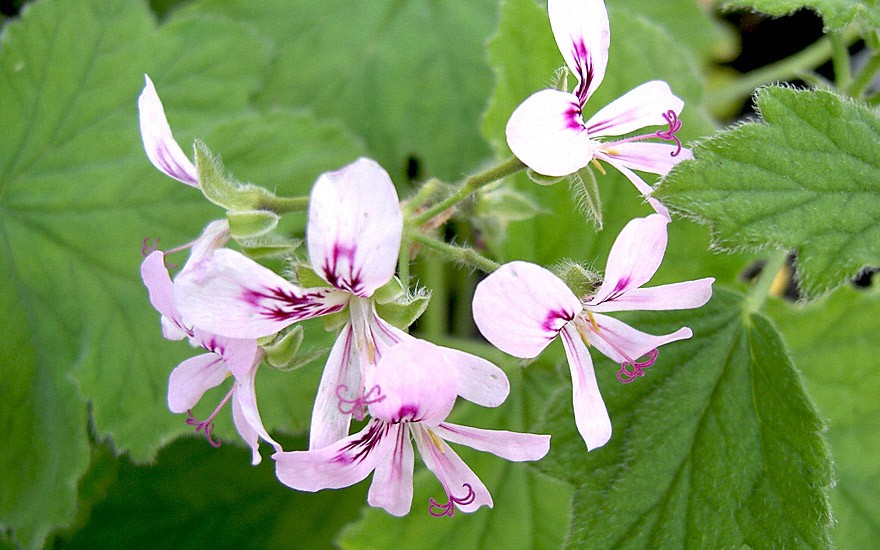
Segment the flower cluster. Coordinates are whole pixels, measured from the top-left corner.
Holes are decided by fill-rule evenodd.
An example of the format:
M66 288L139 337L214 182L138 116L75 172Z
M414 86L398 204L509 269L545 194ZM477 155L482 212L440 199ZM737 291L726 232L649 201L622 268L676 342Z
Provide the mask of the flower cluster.
M170 376L167 405L216 445L212 420L229 401L240 437L252 448L252 463L260 463L259 440L272 445L278 480L296 490L311 491L349 486L373 474L367 502L398 516L409 512L413 496L414 443L425 466L435 474L446 494L442 503L430 498L429 513L442 516L493 505L488 489L447 443L461 444L514 461L535 461L549 452L550 436L461 426L446 421L459 397L483 407L499 407L509 394L509 382L502 369L480 357L420 340L382 318L377 307L379 291L402 283L395 278L406 220L390 175L375 161L364 157L318 177L308 198L306 245L312 281L285 278L241 252L227 247L232 236L227 220L212 221L189 247L190 257L171 279L162 250L146 251L140 272L167 339L185 340L206 352L181 363ZM516 357L533 358L560 335L570 365L576 425L589 450L603 446L611 437L611 422L600 392L588 348L593 347L619 364L618 381L629 384L657 360L659 346L693 335L687 326L661 337L643 333L605 313L627 310L662 310L700 307L710 298L713 278L642 288L657 271L666 250L668 213L633 169L663 174L689 155L676 136L683 104L663 82L647 82L583 121L582 109L605 74L609 34L607 14L602 0L549 0L550 21L562 54L578 81L576 91L543 90L530 97L512 114L507 130L509 146L523 164L540 173L559 177L601 160L619 169L637 186L658 213L632 220L620 233L610 251L603 282L591 295L577 296L557 275L537 265L518 260L501 266L476 286L472 312L478 329L494 346ZM255 378L271 343L301 322L331 315L345 318L326 361L312 411L308 450L286 450L266 431L257 406ZM210 182L175 141L155 88L149 78L139 100L141 133L148 158L163 173L199 190ZM207 391L232 377L229 391L207 420L196 419L191 410ZM664 122L669 129L610 141L600 140ZM646 141L650 137L673 141L674 145ZM365 423L352 435L352 422Z

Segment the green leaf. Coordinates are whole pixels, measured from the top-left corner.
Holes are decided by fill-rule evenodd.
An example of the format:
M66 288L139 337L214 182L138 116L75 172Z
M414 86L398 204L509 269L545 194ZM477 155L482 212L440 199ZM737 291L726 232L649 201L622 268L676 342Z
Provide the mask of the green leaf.
M619 9L618 13L636 14L640 17L647 19L661 27L671 36L675 37L679 41L693 54L706 61L710 60L713 53L718 50L721 34L718 24L710 15L711 11L701 6L699 2L691 0L666 0L662 2L646 2L642 0L607 0L606 4L611 9Z
M138 134L136 99L149 72L163 99L177 139L185 145L198 134L222 152L229 168L282 191L306 192L319 172L337 168L362 152L358 144L337 125L321 125L305 114L285 112L255 114L247 106L270 62L267 45L250 30L221 18L175 17L158 29L144 3L125 0L44 0L33 3L19 20L3 27L0 55L0 110L4 140L0 153L0 273L3 277L0 348L14 354L4 358L0 412L5 480L0 497L0 527L13 530L16 542L27 547L39 547L49 531L74 519L76 485L88 462L89 410L96 440L112 439L114 448L136 460L149 460L159 446L189 428L166 408L167 376L176 364L194 353L188 345L165 342L139 276L141 240L160 236L163 249L192 240L208 220L223 216L195 190L162 176L148 163ZM307 385L269 384L267 391L278 403L264 413L270 429L292 425L289 416L303 411L286 403L313 390ZM305 420L297 417L293 430L302 430ZM272 154L277 161L268 164L261 154ZM241 125L258 126L243 133Z
M760 11L775 16L783 16L803 8L809 8L820 14L828 29L839 30L857 19L861 20L874 27L880 26L880 9L876 0L728 0L722 5L725 9L748 8Z
M538 465L551 474L581 485L574 496L572 523L567 545L574 548L647 547L680 547L705 544L716 548L827 547L831 522L827 493L832 481L829 452L820 434L823 427L776 329L763 314L746 312L744 297L723 289L716 289L712 300L702 309L625 317L634 327L655 334L668 333L686 324L694 330L694 338L663 346L657 361L640 380L623 385L614 378L619 366L593 353L600 386L615 430L608 446L588 453L575 428L569 390L560 394L548 411L546 430L551 432L556 452Z
M188 438L179 441L162 450L153 466L137 466L124 459L120 460L118 482L109 488L106 499L94 506L89 524L60 545L69 549L116 547L165 549L240 548L290 548L293 541L302 548L329 548L338 529L355 518L358 508L366 499L365 489L360 487L314 494L292 491L277 481L272 461L265 461L257 467L250 467L250 452L224 445L215 450L202 439ZM290 448L306 448L307 441L294 441Z
M479 135L478 120L491 87L492 76L483 56L484 44L494 25L495 3L466 0L379 0L370 2L290 0L202 0L185 10L193 13L225 15L250 24L259 34L272 38L277 54L276 63L256 101L263 106L308 106L320 117L339 119L366 139L371 154L387 169L398 184L405 182L410 157L422 174L455 180L476 167L490 152Z
M838 548L869 548L880 538L880 503L876 497L880 492L880 407L876 396L880 395L880 374L876 359L880 353L877 335L880 331L880 293L859 291L846 287L826 297L804 306L778 301L769 303L768 312L778 323L804 376L807 387L828 422L826 437L830 444L835 461L836 485L830 490L835 519L832 535Z
M422 468L416 473L413 506L408 516L396 519L379 509L365 508L362 518L341 532L338 542L344 549L397 549L404 540L408 548L444 548L472 549L489 547L511 549L558 548L562 540L568 515L568 504L572 491L570 486L542 475L524 463L511 463L493 455L457 446L456 451L483 481L491 493L495 504L493 509L482 508L471 514L457 513L451 522L428 514L428 499L442 496L440 485L432 473ZM526 431L541 402L556 385L552 379L538 369L523 371L516 366L506 370L511 380L511 396L499 409L489 410L459 401L449 421L471 426ZM509 363L511 359L493 350L497 357Z
M774 248L797 249L797 271L801 288L808 297L814 297L835 287L853 276L865 265L880 265L880 121L875 113L863 106L824 91L801 91L769 86L757 92L757 105L765 120L745 124L718 134L700 143L694 150L696 161L681 163L661 184L654 194L671 208L712 227L714 245L727 250Z

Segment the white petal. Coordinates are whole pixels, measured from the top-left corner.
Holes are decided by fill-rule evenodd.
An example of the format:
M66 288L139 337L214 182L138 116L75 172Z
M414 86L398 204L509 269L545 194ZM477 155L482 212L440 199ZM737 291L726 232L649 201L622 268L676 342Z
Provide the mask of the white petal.
M619 233L609 253L603 283L593 298L585 303L588 308L608 301L613 301L629 291L643 285L654 275L663 259L667 243L667 228L668 220L659 214L654 214L647 217L632 219Z
M482 482L445 441L429 433L429 429L419 424L412 424L413 435L421 457L427 468L433 472L443 486L446 494L459 499L464 499L472 493L473 499L469 498L463 503L456 503L455 508L467 513L473 512L483 505L493 507L493 502L490 494ZM439 499L437 504L444 505L444 499Z
M342 413L339 396L341 391L346 396L356 395L361 386L361 375L351 331L351 323L346 323L337 338L326 362L313 408L311 417L309 449L321 449L348 435L351 418L351 414Z
M467 400L485 407L497 407L505 401L509 393L510 388L508 379L504 371L492 363L484 359L462 351L449 348L442 348L448 359L446 363L455 373L458 390L458 395Z
M562 338L563 344L570 367L573 387L573 407L577 428L589 451L605 445L612 435L612 428L609 416L598 386L591 357L586 346L575 327L570 326L563 329Z
M237 379L243 377L252 369L255 362L258 348L256 340L252 339L240 339L221 336L196 328L191 339L191 344L200 346L210 352L218 354L223 360L227 367Z
M362 158L336 171L322 174L314 185L310 198L307 238L309 257L316 272L332 285L366 298L391 279L396 268L403 226L402 215L397 194L389 175L380 165L371 159Z
M257 338L273 334L296 321L312 318L339 311L346 306L349 295L334 289L326 288L301 289L240 253L222 248L212 255L197 262L179 274L175 281L175 301L185 320L211 332L237 338Z
M170 375L167 399L169 408L173 413L182 413L194 407L206 391L221 384L229 375L229 370L219 355L214 353L206 353L186 360L179 364Z
M185 326L181 315L174 304L173 291L173 285L164 262L164 254L160 251L154 251L141 263L141 277L148 290L150 301L153 306L162 316L162 324L163 334L167 339L176 340L182 339L190 332Z
M576 96L565 92L547 89L537 92L525 100L511 115L506 128L507 142L514 155L536 172L549 176L564 176L572 173L587 165L593 157L593 144L584 128Z
M623 322L608 316L600 314L594 314L594 318L599 330L591 330L588 335L590 343L603 354L618 363L629 362L636 360L664 344L679 340L690 338L693 334L690 328L684 327L670 334L656 336L639 331Z
M603 0L548 0L549 18L556 42L567 64L578 78L579 82L578 94L583 104L603 80L607 64L610 38L610 30L606 8Z
M666 175L675 165L684 160L692 158L690 151L683 148L679 151L676 145L652 142L630 142L618 144L611 144L602 147L600 153L597 153L597 158L613 164L616 167L623 166L629 169L662 175Z
M261 461L261 457L258 451L258 437L271 444L278 453L283 451L280 445L268 433L263 424L257 405L255 389L255 377L260 361L256 361L251 370L244 376L237 378L237 386L233 395L233 418L237 429L239 433L252 449L252 464L257 466Z
M396 444L396 437L388 437L390 429L394 435L397 431L392 425L373 419L358 433L336 442L325 448L306 451L286 452L274 453L273 458L276 462L276 475L282 483L297 490L313 492L328 488L333 489L350 486L364 479L376 468L378 463L389 459Z
M667 83L662 81L650 81L631 90L619 98L613 101L601 109L588 120L585 125L591 137L604 136L620 136L650 126L667 126L667 122L663 115L670 111L680 114L685 103L673 94Z
M409 437L409 429L404 423L391 426L387 437L395 441L394 449L388 459L378 462L368 494L368 502L371 506L383 508L389 513L398 517L406 515L410 511L413 494L413 480L414 454L412 444Z
M688 309L700 307L706 303L711 297L714 278L706 278L698 280L689 281L647 288L638 288L630 290L616 299L604 302L594 306L590 306L591 311L600 312L639 310L667 310Z
M185 270L188 265L196 262L212 254L217 250L223 247L230 239L229 231L230 233L229 223L227 219L215 220L207 224L198 238L192 244L189 259L183 269Z
M198 176L196 168L183 152L180 147L174 139L161 102L152 81L145 74L145 86L138 100L140 128L141 135L146 154L154 166L170 177L194 187L199 187Z
M473 302L473 314L475 322L483 336L499 349L517 357L530 358L537 356L558 334L562 327L576 316L582 309L579 301L565 284L551 272L534 264L518 261L505 264L477 285Z
M497 430L489 430L470 427L449 423L443 423L432 430L443 439L455 443L465 445L474 449L494 454L505 459L517 462L539 460L546 455L550 447L550 436Z

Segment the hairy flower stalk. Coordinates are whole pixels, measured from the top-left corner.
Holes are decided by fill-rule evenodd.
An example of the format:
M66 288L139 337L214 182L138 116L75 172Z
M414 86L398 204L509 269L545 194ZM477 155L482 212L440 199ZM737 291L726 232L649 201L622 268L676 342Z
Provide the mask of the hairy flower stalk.
M504 265L477 286L473 303L474 319L481 333L498 348L517 357L534 358L557 336L561 337L571 370L575 419L579 431L589 450L603 446L611 437L611 423L599 389L589 351L591 346L621 365L617 377L622 383L629 383L655 363L660 345L693 336L686 326L668 335L654 336L639 331L603 313L615 311L686 309L700 307L709 300L714 279L709 278L648 288L641 288L658 270L666 249L668 219L658 214L630 221L617 237L609 254L604 281L594 295L580 299L556 276L542 267L526 262L512 262Z

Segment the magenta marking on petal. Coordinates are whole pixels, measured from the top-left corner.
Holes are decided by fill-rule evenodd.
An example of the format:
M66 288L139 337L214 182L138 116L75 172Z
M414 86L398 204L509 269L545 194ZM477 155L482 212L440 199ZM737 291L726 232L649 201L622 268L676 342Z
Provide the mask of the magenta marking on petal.
M331 257L325 257L322 269L325 279L334 287L351 292L358 295L363 291L363 282L361 279L362 274L360 269L351 272L349 280L337 272L340 259L347 259L349 268L353 268L357 249L356 245L346 246L336 242L333 246Z
M659 354L659 350L655 348L647 353L645 361L626 361L622 363L617 375L618 380L622 383L627 384L639 377L645 376L644 369L651 367L655 362Z
M324 304L319 301L329 294L328 290L303 291L300 296L294 291L277 287L260 291L249 289L245 289L242 294L241 299L259 310L260 314L264 317L279 321L317 317L337 312L344 308L346 304ZM262 303L263 298L283 303L268 306Z
M541 328L548 332L554 333L554 338L559 332L564 324L572 320L576 315L563 310L550 310L541 324ZM560 320L564 321L561 323L557 322Z
M419 409L417 405L407 404L401 406L393 423L406 422L418 422L422 420L419 416Z
M571 130L584 130L585 128L583 121L581 108L572 102L571 106L564 114L566 121L566 127Z
M682 123L678 118L674 110L670 110L662 115L664 119L668 123L669 127L667 130L657 131L655 135L664 140L676 142L677 147L676 151L670 153L670 156L675 157L681 152L682 144L679 138L675 134L682 128Z
M363 395L359 395L352 399L346 398L341 394L348 391L348 386L343 384L336 387L336 394L339 400L338 409L342 414L352 414L356 420L360 421L365 418L365 409L367 405L380 402L384 400L386 396L382 394L381 389L379 385L375 385ZM351 407L343 407L344 404Z
M457 497L450 493L446 493L448 501L444 504L438 504L433 497L429 498L429 513L434 517L440 517L444 516L453 517L456 504L461 505L468 505L472 503L476 500L476 495L471 485L464 482L463 487L467 490L467 494L463 497Z
M158 163L166 174L174 178L188 183L194 186L198 187L199 183L197 179L193 178L186 168L177 162L164 141L157 142L156 154Z
M588 98L588 91L591 83L594 77L594 70L591 56L583 40L581 39L573 44L572 55L576 61L578 69L579 83L575 95L578 97L579 105L583 106L586 102Z
M331 462L347 465L355 462L359 462L363 461L387 433L390 426L388 423L375 419L366 432L362 437L347 444L331 459ZM348 454L350 451L354 451L353 455Z

